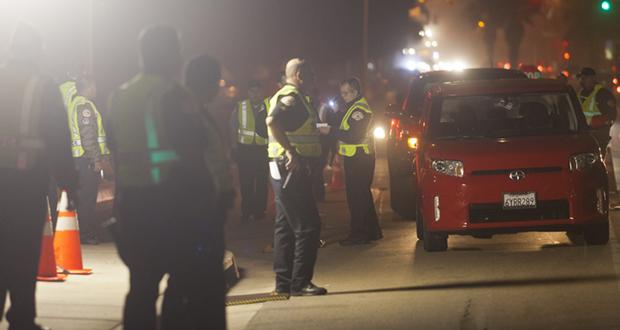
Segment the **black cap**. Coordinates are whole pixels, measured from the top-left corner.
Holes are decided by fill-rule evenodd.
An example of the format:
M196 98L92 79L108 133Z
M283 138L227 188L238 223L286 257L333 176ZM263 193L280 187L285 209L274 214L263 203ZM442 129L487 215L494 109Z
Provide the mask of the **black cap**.
M596 73L594 69L589 67L584 67L577 76L577 77L588 76L596 76Z

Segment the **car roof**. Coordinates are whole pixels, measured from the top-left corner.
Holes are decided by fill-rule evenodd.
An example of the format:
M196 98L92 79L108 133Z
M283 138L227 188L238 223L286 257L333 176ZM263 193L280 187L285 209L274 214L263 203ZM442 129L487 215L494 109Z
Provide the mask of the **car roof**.
M545 92L551 93L556 92L567 92L571 88L565 83L557 80L549 79L539 79L535 80L529 79L507 79L505 80L493 80L471 81L450 82L436 85L432 90L433 95L440 94L446 96L490 95L497 94L511 94Z
M455 81L484 80L511 79L527 79L527 76L523 72L516 70L509 70L498 68L476 68L472 69L467 69L460 71L432 71L420 74L417 79L423 80L429 83L437 83Z

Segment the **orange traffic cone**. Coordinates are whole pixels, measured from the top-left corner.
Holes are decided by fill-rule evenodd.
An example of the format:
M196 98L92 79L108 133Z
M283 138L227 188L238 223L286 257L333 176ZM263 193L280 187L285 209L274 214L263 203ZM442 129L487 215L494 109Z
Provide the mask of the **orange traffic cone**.
M334 160L334 162L332 166L332 177L330 185L331 190L332 189L343 189L344 187L344 183L341 162L339 155Z
M81 246L78 221L76 211L68 211L68 198L66 192L63 190L58 206L58 216L54 241L54 246L56 257L56 261L60 267L64 268L69 274L86 275L92 274L92 269L84 269L82 261Z
M58 274L54 253L53 238L53 231L50 213L49 201L48 200L47 216L42 239L41 252L37 280L51 282L64 282L67 276L64 274Z

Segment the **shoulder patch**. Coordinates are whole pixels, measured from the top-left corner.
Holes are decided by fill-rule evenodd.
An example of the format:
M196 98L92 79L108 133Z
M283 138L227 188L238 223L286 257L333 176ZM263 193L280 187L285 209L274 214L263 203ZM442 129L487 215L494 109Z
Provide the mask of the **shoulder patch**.
M293 106L296 102L296 101L295 97L291 95L286 95L288 96L283 96L280 100L281 103L286 106L289 107Z
M363 111L359 110L357 110L352 113L351 118L355 120L355 121L359 121L363 119L364 119L365 115Z

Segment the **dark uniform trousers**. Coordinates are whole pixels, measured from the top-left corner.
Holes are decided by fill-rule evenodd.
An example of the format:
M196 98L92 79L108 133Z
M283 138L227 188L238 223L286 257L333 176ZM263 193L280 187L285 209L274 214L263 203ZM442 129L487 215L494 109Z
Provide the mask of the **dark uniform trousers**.
M49 180L47 176L32 172L0 171L0 320L2 320L7 294L10 295L11 305L6 317L10 323L11 329L28 329L34 327L34 322L36 311L34 299L42 233L46 216L46 203L45 198Z
M217 209L204 192L197 191L193 193L167 188L155 188L153 189L123 189L117 193L116 210L119 221L116 236L120 256L130 270L130 290L126 298L124 314L124 326L125 330L142 329L156 329L156 301L159 295L159 284L165 273L169 276L164 298L161 316L161 329L226 329L225 312L225 281L222 264L224 251L223 222L225 211Z
M259 216L263 215L266 209L267 200L268 174L268 159L266 146L250 146L238 145L236 159L238 165L241 197L241 208L242 218L246 218L251 215Z
M96 236L98 228L95 210L96 208L98 192L98 188L101 180L101 174L94 171L94 160L84 157L75 159L75 163L79 177L79 187L77 192L79 201L77 211L80 227L80 235L83 237Z
M299 290L309 284L312 279L319 246L320 230L320 219L312 188L312 175L309 162L306 158L301 160L302 167L293 176L284 190L282 186L287 175L283 161L279 162L281 180L271 179L275 197L276 213L274 239L274 271L276 275L276 290L280 291Z
M375 209L373 197L370 189L373 179L375 167L375 153L367 154L359 147L356 153L353 157L344 157L345 180L346 184L346 192L349 210L351 218L351 235L353 238L368 239L380 234L381 230L379 226L377 214Z

